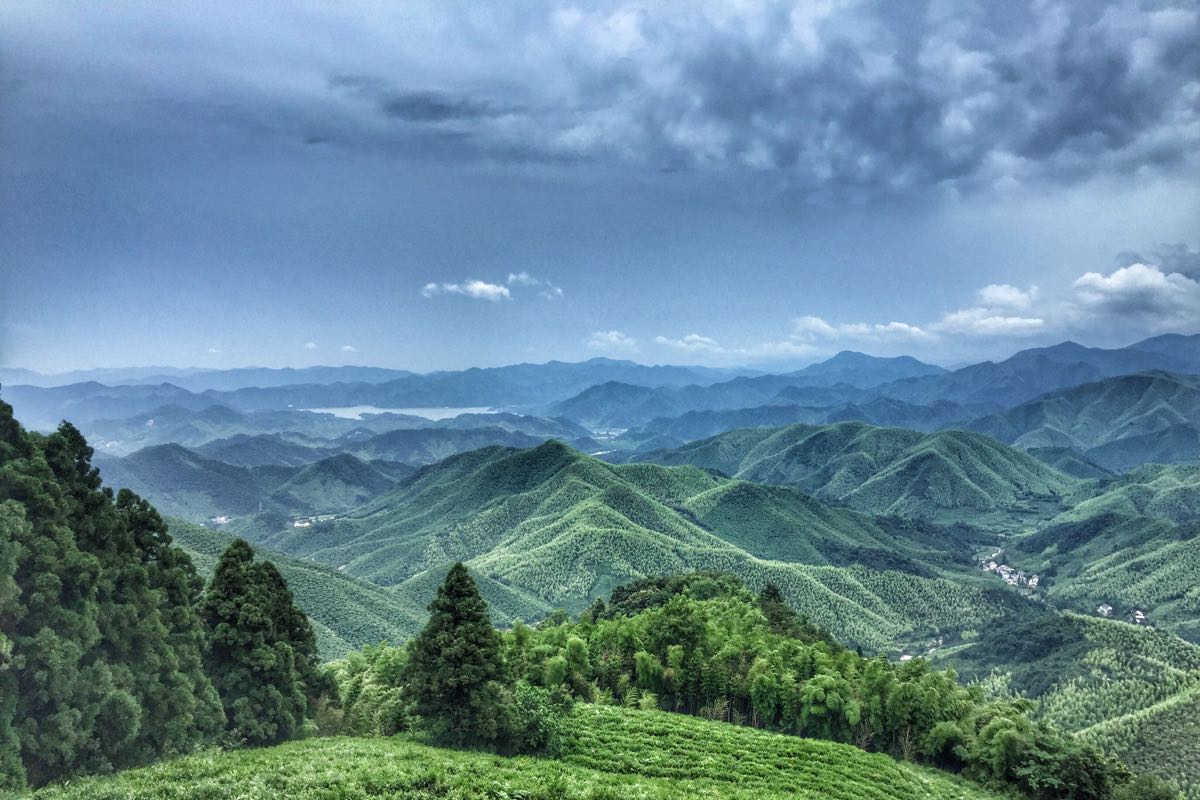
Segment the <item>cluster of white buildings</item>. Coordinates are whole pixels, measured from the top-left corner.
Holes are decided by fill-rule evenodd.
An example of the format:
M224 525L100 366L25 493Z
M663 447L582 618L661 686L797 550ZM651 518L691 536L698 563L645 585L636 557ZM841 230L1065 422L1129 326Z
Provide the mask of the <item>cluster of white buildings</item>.
M1125 618L1130 624L1138 625L1149 626L1149 621L1147 616L1141 609L1131 609L1127 614ZM1113 606L1107 603L1102 603L1096 610L1097 615L1104 618L1111 618L1114 610Z
M333 514L321 514L297 518L292 521L292 528L306 528L317 523L331 521L337 516Z
M999 563L994 560L989 560L982 564L983 571L997 574L1006 583L1012 586L1021 586L1029 588L1037 588L1040 581L1039 575L1027 573L1023 570L1015 569L1007 565Z

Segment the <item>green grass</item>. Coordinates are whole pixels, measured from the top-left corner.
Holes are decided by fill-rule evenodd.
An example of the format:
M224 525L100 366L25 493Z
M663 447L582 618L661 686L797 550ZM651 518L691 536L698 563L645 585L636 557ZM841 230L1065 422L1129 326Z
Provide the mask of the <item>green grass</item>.
M908 765L844 745L774 734L662 712L578 706L570 719L565 751L560 759L498 756L428 747L404 736L387 739L320 738L263 749L197 755L107 777L86 779L36 792L36 800L198 800L273 797L301 800L355 800L376 797L405 798L500 798L531 800L664 800L683 797L740 800L783 798L841 800L995 800L997 796L945 774Z

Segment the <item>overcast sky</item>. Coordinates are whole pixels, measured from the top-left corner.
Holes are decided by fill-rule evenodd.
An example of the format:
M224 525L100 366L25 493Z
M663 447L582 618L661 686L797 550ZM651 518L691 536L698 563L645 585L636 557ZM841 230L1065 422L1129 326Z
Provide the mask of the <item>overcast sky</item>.
M867 2L339 3L0 2L0 364L50 371L92 366L373 364L423 370L603 355L655 362L792 366L847 348L955 363L1067 339L1112 346L1167 331L1200 329L1200 2Z

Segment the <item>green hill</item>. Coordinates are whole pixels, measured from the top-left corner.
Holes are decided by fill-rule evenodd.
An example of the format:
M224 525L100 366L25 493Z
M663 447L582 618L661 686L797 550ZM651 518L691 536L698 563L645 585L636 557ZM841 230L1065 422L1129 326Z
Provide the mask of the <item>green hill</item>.
M560 759L503 756L429 747L403 735L387 738L328 738L294 742L274 747L193 756L107 777L86 779L36 792L35 800L72 800L95 799L148 800L168 796L180 800L221 797L358 798L526 798L530 800L600 800L604 798L746 800L804 798L815 800L986 800L1000 797L935 770L919 768L849 746L771 733L667 713L578 705L568 720L567 745Z
M1147 372L1088 383L1050 393L1001 413L979 419L969 424L970 428L1024 449L1036 447L1071 447L1105 468L1119 471L1147 462L1200 462L1200 377L1159 372Z
M1153 625L1166 628L1190 640L1200 641L1200 537L1196 536L1200 523L1177 525L1167 520L1107 512L1081 518L1059 521L1005 547L1003 559L1014 566L1043 575L1045 598L1065 608L1093 615L1102 604L1113 607L1113 616L1122 617L1133 611L1142 611Z
M775 429L736 430L671 450L650 453L639 459L669 465L687 464L713 469L738 478L762 483L798 486L820 498L865 511L908 516L940 516L948 512L1033 511L1039 503L1055 503L1075 486L1075 480L1026 454L977 434L953 430L930 434L901 429L879 428L854 421L825 426L794 425Z
M205 458L179 445L169 444L147 447L121 459L96 457L96 464L105 483L110 486L129 489L150 500L162 514L180 517L196 523L219 515L240 516L258 512L262 498L262 486L255 474L248 469Z
M152 502L164 514L199 523L221 516L239 518L266 512L289 517L344 512L363 504L385 492L413 471L412 467L391 463L368 464L353 456L342 454L300 467L270 465L246 468L206 458L178 445L159 445L143 449L123 458L98 457L96 463L106 484L118 488L129 488Z
M1106 513L1159 518L1181 523L1200 518L1200 465L1147 465L1130 471L1120 478L1100 485L1095 495L1081 502L1062 515L1062 519L1081 519Z
M999 625L984 633L977 642L934 661L940 666L953 665L963 677L980 677L992 693L1017 693L1036 700L1036 716L1101 747L1139 772L1148 772L1177 783L1190 800L1200 796L1200 648L1164 631L1112 620L1074 615L1059 616L1047 613L1039 621Z
M395 486L394 467L386 472L351 455L345 454L331 457L302 468L270 494L269 501L283 509L300 514L311 513L335 513L351 509L366 503Z
M283 466L300 466L308 464L330 455L327 444L322 440L312 439L301 434L239 434L231 437L210 441L191 449L204 457L238 466L249 467L274 465ZM303 442L294 441L303 438Z
M791 601L845 640L878 649L896 647L896 639L1010 613L1013 603L1023 603L977 572L969 557L979 545L977 532L916 531L850 511L826 507L795 488L758 486L690 467L670 468L647 464L612 466L553 442L528 450L489 448L460 455L422 470L400 486L345 517L306 528L278 527L246 532L271 549L316 559L411 596L428 596L433 575L440 579L448 563L465 560L503 616L539 616L559 605L576 612L617 585L645 576L711 568L733 572L755 587L775 581Z
M273 561L286 580L297 601L312 622L321 655L326 661L341 657L348 651L384 641L399 643L414 635L424 623L427 615L423 604L353 577L326 565L259 548L259 557ZM176 545L188 552L201 575L208 579L219 556L235 538L230 534L169 518L169 528Z

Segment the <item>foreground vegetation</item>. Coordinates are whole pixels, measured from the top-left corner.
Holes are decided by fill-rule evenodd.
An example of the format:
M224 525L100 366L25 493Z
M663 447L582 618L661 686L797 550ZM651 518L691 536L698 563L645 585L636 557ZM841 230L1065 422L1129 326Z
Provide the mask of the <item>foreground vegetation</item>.
M567 745L560 758L507 757L431 747L406 734L387 738L331 738L294 742L270 748L194 756L106 778L90 779L37 792L36 800L196 800L231 797L345 798L522 798L526 800L665 800L682 797L742 800L758 798L808 798L826 800L994 800L998 796L948 776L865 753L848 746L789 737L658 712L579 706L568 719Z

